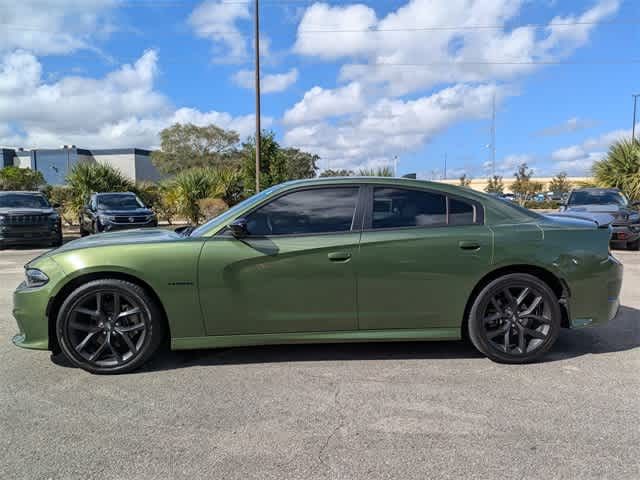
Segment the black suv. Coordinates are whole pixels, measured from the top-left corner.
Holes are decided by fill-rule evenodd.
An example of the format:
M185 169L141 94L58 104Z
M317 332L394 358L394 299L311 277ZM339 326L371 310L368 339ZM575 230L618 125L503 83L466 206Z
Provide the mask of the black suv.
M91 233L106 232L126 229L152 227L157 227L157 218L154 212L147 207L133 192L120 192L118 193L95 193L91 195L89 202L82 211L80 217L80 233L82 237Z
M51 246L60 246L62 242L61 216L54 210L59 206L50 204L44 195L38 192L10 191L0 191L0 248L11 245L21 246L22 245L43 244Z
M640 202L631 203L619 189L591 188L573 190L561 210L570 213L574 212L605 213L614 217L612 224L612 234L611 243L615 246L624 246L635 251L640 248L640 214L637 209Z

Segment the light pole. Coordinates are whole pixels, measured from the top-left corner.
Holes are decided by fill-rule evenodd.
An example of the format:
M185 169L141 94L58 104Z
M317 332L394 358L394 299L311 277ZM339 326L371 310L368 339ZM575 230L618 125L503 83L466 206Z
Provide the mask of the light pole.
M636 120L637 100L639 96L640 98L640 94L634 94L632 95L634 102L633 115L632 136L632 144L635 140L635 130Z
M261 132L261 125L260 121L261 111L260 86L260 63L259 40L259 0L255 0L254 25L255 29L254 33L255 37L255 106L256 123L255 142L255 167L256 193L260 192L260 154Z

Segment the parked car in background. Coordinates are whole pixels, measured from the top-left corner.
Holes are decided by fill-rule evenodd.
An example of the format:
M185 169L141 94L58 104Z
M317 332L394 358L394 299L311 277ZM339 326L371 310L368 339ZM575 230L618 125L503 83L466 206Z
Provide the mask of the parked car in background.
M82 211L80 218L80 233L82 237L92 233L106 232L118 230L153 227L157 226L157 215L141 201L138 196L130 192L119 192L117 193L96 193L92 194L88 203Z
M61 216L56 212L57 205L51 205L43 194L39 192L11 191L0 191L0 249L10 245L19 246L38 244L39 245L58 246L62 244Z
M166 339L173 349L207 348L280 343L417 340L455 340L467 335L479 351L498 362L523 363L539 360L554 344L562 328L575 328L607 322L617 314L623 267L609 252L609 225L570 218L551 218L485 194L446 184L394 178L343 177L293 181L264 190L195 229L185 229L183 234L160 229L110 233L73 241L25 265L25 280L14 293L14 313L20 329L13 342L20 347L61 351L72 364L95 373L120 373L142 366Z
M598 214L610 214L613 218L611 244L616 247L626 247L633 250L640 250L640 213L638 209L640 202L631 203L620 190L613 188L585 188L573 190L570 194L565 204L559 210L566 213L573 213L580 214L584 212Z

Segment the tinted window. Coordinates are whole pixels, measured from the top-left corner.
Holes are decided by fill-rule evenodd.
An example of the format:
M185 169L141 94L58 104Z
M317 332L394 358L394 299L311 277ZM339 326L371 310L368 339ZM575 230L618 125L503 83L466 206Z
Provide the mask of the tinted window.
M46 199L40 195L18 194L0 194L0 207L7 208L32 208L36 209L43 208L47 208L49 205Z
M408 190L393 188L374 188L374 203L372 224L373 228L394 228L420 226L441 225L446 223L446 197L440 194L413 190Z
M474 223L475 219L475 214L474 207L469 203L449 197L449 225L469 225Z
M359 187L349 187L347 188L322 188L299 191L284 195L253 212L247 218L247 227L250 234L259 236L267 235L306 234L350 231L356 207Z
M625 206L627 205L627 201L623 195L617 192L607 191L577 191L572 193L567 204L574 205L601 204L613 204Z
M98 204L98 207L103 209L122 210L144 208L144 204L134 195L118 195L114 194L112 195L100 195L97 200Z

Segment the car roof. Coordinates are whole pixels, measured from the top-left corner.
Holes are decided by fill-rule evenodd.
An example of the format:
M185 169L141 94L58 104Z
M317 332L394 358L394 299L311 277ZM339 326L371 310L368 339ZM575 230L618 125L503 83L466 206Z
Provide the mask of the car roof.
M598 193L603 192L613 192L620 193L621 191L617 188L612 188L592 187L584 187L586 188L581 188L573 189L574 192L578 191L582 191Z
M102 196L111 195L135 195L135 193L133 192L96 192L93 194Z
M44 192L34 191L0 191L0 195L10 194L27 195L37 195L44 196Z

